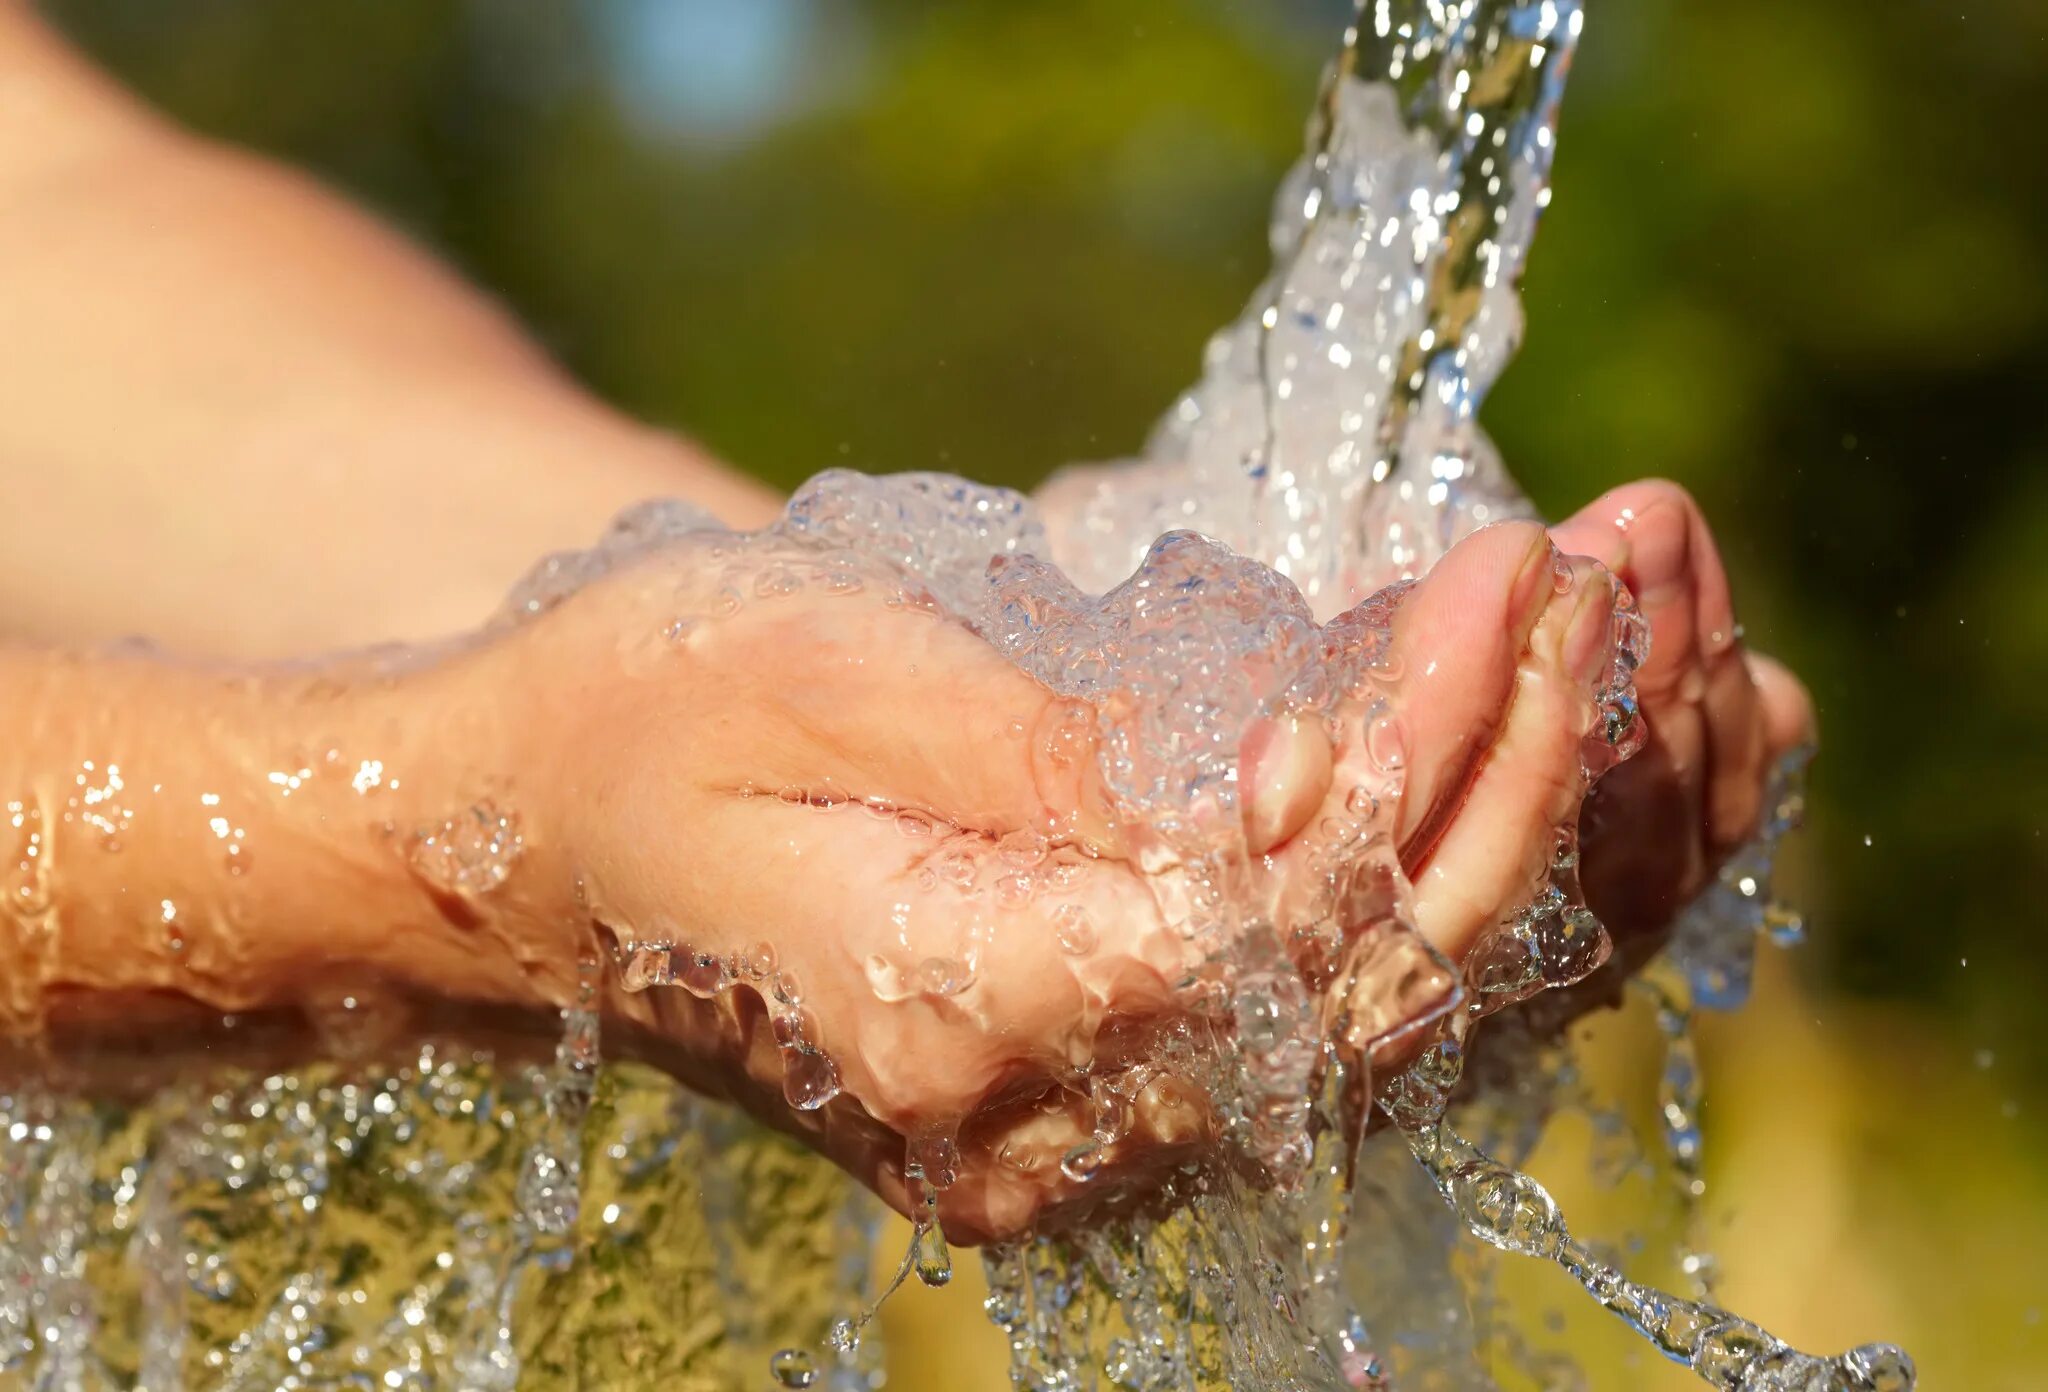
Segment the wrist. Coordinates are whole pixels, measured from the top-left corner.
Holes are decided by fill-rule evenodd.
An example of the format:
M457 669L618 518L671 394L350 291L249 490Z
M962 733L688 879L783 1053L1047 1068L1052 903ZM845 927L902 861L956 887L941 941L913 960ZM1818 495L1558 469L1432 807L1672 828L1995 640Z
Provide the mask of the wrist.
M466 646L395 678L350 681L349 732L359 751L340 760L356 805L334 820L338 834L324 852L343 865L363 856L387 911L364 922L353 955L416 996L435 1001L552 1012L576 999L579 960L588 953L575 864L564 830L554 749L541 720L531 657L517 631Z
M0 705L36 736L0 753L6 893L0 923L0 1035L91 1038L114 1023L163 1043L177 1022L230 1013L358 1029L378 1017L431 1025L411 1010L374 1011L382 1000L547 1010L572 997L576 954L562 862L545 820L524 814L506 827L507 875L452 884L436 856L451 825L459 832L518 787L518 721L481 648L393 676L352 661L312 673L223 674L133 656L89 657L17 650L0 655Z

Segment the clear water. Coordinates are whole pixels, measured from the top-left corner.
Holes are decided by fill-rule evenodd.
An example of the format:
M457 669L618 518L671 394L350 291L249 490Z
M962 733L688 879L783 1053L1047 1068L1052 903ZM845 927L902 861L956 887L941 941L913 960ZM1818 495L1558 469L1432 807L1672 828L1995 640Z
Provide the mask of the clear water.
M1273 218L1275 268L1136 461L1068 471L1035 501L943 476L820 475L764 533L735 537L676 503L636 509L592 552L549 558L510 601L500 623L521 623L654 546L690 553L705 581L680 598L667 640L806 589L874 591L964 626L1063 698L1100 735L1103 777L1170 930L1180 1016L1133 1066L1050 1068L1051 1082L1088 1108L1094 1134L1058 1162L1070 1190L1108 1184L1137 1099L1166 1080L1207 1097L1220 1145L1163 1178L1164 1202L988 1250L989 1316L1007 1335L1020 1388L1488 1388L1485 1315L1457 1256L1460 1232L1558 1266L1667 1356L1721 1389L1906 1389L1911 1363L1887 1345L1810 1357L1707 1302L1712 1259L1688 1237L1683 1298L1635 1284L1575 1237L1541 1185L1516 1169L1570 1081L1533 1022L1547 989L1577 982L1606 960L1608 939L1579 896L1571 828L1560 828L1548 886L1455 968L1417 934L1388 825L1405 770L1372 746L1335 813L1302 837L1309 894L1286 893L1245 842L1238 755L1251 724L1280 717L1369 732L1386 719L1404 678L1389 643L1404 586L1474 528L1529 512L1475 416L1521 333L1515 283L1544 203L1558 104L1582 17L1571 0L1373 0L1345 39ZM506 1387L584 1374L630 1383L702 1375L705 1340L739 1377L792 1387L872 1385L877 1354L866 1307L804 1319L867 1287L865 1210L708 1106L651 1109L598 1064L595 976L612 970L628 991L753 992L773 1016L788 1104L813 1111L842 1097L835 1049L766 944L713 953L650 924L622 926L613 963L591 963L555 1061L516 1078L439 1047L396 1069L309 1070L123 1109L23 1093L1 1101L0 1372L35 1386ZM1680 1200L1700 1199L1699 1080L1690 1013L1740 1003L1757 937L1793 931L1770 901L1770 856L1798 809L1790 768L1761 842L1726 869L1643 980L1667 1036L1660 1137ZM948 955L868 964L876 999L971 998L1012 905L1060 890L1057 826L923 887L989 908ZM482 805L404 844L416 873L447 891L482 899L519 872L518 810ZM1582 753L1588 783L1639 742L1630 675L1643 658L1644 627L1624 603ZM946 1284L953 1262L933 1215L959 1164L944 1124L909 1143L915 1237L894 1280ZM748 1223L805 1202L842 1215L804 1283L762 1273ZM679 1245L663 1280L622 1279L610 1253L660 1246L678 1172L689 1173L707 1244ZM618 1309L617 1338L558 1347L548 1312L575 1285L581 1302ZM1065 914L1057 944L1079 973L1098 951L1097 924ZM1522 1371L1567 1386L1572 1372L1528 1353ZM805 793L820 815L858 815L841 800Z

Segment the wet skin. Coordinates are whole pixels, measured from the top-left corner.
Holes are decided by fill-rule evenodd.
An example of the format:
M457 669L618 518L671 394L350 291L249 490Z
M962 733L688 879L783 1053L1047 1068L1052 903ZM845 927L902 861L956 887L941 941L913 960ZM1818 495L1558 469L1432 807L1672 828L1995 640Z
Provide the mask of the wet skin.
M842 1088L822 1109L787 1104L771 977L702 999L676 986L628 993L609 969L602 1000L612 1041L793 1130L905 1208L905 1142L935 1128L961 1131L961 1177L940 1198L948 1233L967 1242L1002 1234L1171 1158L1205 1130L1200 1098L1168 1079L1138 1095L1132 1128L1087 1187L1061 1174L1058 1159L1089 1132L1076 1066L1112 1067L1185 1007L1172 987L1191 965L1100 785L1092 719L1020 673L960 623L897 603L883 586L751 601L678 635L674 619L715 598L697 557L660 553L582 591L540 618L402 671L355 664L239 678L139 658L47 658L15 652L0 667L0 697L42 711L39 740L9 755L7 787L42 794L50 919L9 912L0 935L10 1032L25 1040L60 1023L71 1042L137 1023L137 1002L300 1014L336 1046L367 1050L463 1011L545 1012L576 994L577 964L631 940L665 940L728 957L768 942ZM1586 792L1580 756L1605 668L1615 582L1601 563L1561 555L1535 524L1502 524L1467 538L1406 596L1392 618L1394 723L1404 775L1386 818L1413 888L1413 923L1452 959L1531 897ZM1808 728L1798 686L1713 635L1733 632L1724 579L1690 501L1664 484L1613 494L1559 530L1644 586L1653 655L1638 677L1650 740L1630 782L1611 775L1586 812L1584 866L1592 902L1621 934L1652 934L1753 825L1766 763ZM1308 879L1309 836L1365 777L1361 722L1331 747L1318 726L1290 722L1247 732L1246 838L1282 898ZM484 800L517 814L525 845L502 889L454 894L422 880L406 854L410 836ZM63 809L85 762L128 769L120 855L105 854ZM1023 833L1049 839L1059 886L1007 907L989 889ZM971 981L932 982L923 964L972 957ZM978 891L919 887L932 868L958 869ZM215 815L230 819L247 856L224 856ZM305 786L281 796L273 774L304 765ZM179 1019L164 1017L153 1052L173 1053ZM152 911L177 904L176 950ZM1655 818L1657 855L1631 830Z
M0 750L0 795L44 814L34 858L28 822L0 825L9 898L0 933L0 1056L46 1071L48 1043L123 1042L130 1067L171 1061L227 1009L309 1021L312 1047L357 1050L455 1020L552 1024L577 989L577 962L614 936L671 923L681 938L723 951L771 940L841 1070L842 1096L815 1112L788 1108L766 1007L750 986L706 1003L678 989L606 995L608 1038L807 1137L902 1207L904 1137L982 1107L941 1210L956 1239L989 1237L1074 1196L1055 1162L1084 1126L1074 1110L1033 1104L1105 1023L1171 1017L1181 949L1125 853L1062 707L960 627L884 606L880 593L755 604L672 645L643 588L652 567L592 590L536 623L395 674L364 666L232 677L153 658L0 647L0 707L21 737ZM648 494L686 494L742 527L773 515L766 491L607 409L557 373L502 313L427 258L299 178L175 133L68 54L16 0L0 6L0 305L6 306L0 470L23 505L0 517L0 593L12 636L73 645L144 631L177 650L250 660L474 627L531 556L587 541L608 515ZM1453 956L1533 890L1555 826L1577 810L1587 682L1569 660L1609 599L1602 573L1577 562L1562 594L1537 531L1505 526L1465 541L1408 598L1397 615L1405 785L1393 816L1420 929ZM1768 756L1802 738L1811 716L1795 681L1740 651L1723 571L1697 509L1670 485L1632 484L1554 529L1559 549L1599 561L1637 592L1655 635L1639 684L1650 742L1586 804L1584 878L1592 904L1624 940L1648 941L1751 825ZM877 999L867 965L924 857L892 819L781 802L785 786L920 810L973 861L1018 827L1057 830L1077 883L1010 912L965 991ZM1248 839L1285 873L1348 778L1358 743L1278 727L1248 732ZM521 813L527 847L504 889L474 902L436 892L407 867L407 836L501 795ZM1136 1175L1200 1131L1200 1107L1155 1089L1112 1164ZM108 855L76 806L85 761L127 769L120 853ZM908 935L952 952L961 925L913 893ZM1086 906L1096 948L1063 953L1055 913ZM247 859L230 864L216 820L246 839ZM312 769L288 799L270 775ZM356 787L364 759L388 776Z
M576 768L555 804L585 873L594 917L620 938L674 936L721 954L771 941L845 1090L821 1111L788 1112L763 994L743 985L711 1005L673 989L617 998L613 1008L652 1034L711 1040L740 1091L905 1208L904 1142L926 1130L963 1128L961 1177L939 1200L949 1234L966 1241L1003 1233L1091 1192L1057 1164L1090 1130L1072 1068L1180 1009L1171 985L1189 967L1186 945L1163 919L1100 788L1085 724L1077 746L1066 703L1021 675L962 627L862 597L807 594L756 605L692 633L678 662L624 677L594 660L559 718ZM1765 767L1809 727L1803 694L1773 666L1748 661L1735 645L1723 572L1691 501L1671 485L1640 484L1605 498L1554 534L1605 556L1559 562L1550 537L1531 523L1491 527L1460 544L1405 600L1395 616L1396 716L1407 771L1393 823L1419 929L1453 959L1536 892L1559 828L1581 812L1580 752L1605 666L1614 574L1645 586L1654 638L1640 691L1650 739L1636 775L1597 794L1586 819L1585 873L1593 903L1622 934L1653 934L1755 824ZM1247 739L1248 840L1288 885L1303 837L1362 779L1363 738L1327 745L1320 731L1294 726ZM919 872L945 858L997 864L1004 836L1052 836L1072 884L1008 909L976 896L917 888ZM1200 1105L1169 1082L1139 1096L1132 1133L1110 1150L1110 1176L1141 1172L1202 1132ZM520 642L556 643L552 632L652 626L670 589L636 573L574 601ZM871 961L913 970L924 960L958 958L967 918L988 928L965 989L877 988ZM907 835L895 815L811 806L822 788L830 798L919 814ZM1078 908L1094 942L1078 955L1059 943ZM1659 833L1653 855L1633 829L1652 816Z

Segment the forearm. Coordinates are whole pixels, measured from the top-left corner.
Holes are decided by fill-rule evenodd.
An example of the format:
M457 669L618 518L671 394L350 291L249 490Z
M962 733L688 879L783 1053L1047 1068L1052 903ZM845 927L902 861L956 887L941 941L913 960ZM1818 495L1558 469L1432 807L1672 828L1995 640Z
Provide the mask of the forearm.
M366 672L221 674L135 656L83 657L14 648L0 653L0 707L16 735L0 753L0 1034L19 1049L149 1027L152 1020L242 1012L273 1013L320 1029L421 998L548 1013L573 997L577 948L567 878L542 826L514 820L498 850L450 860L444 826L482 828L476 817L518 816L505 772L520 763L517 724L500 705L487 651L393 678Z
M275 656L456 632L481 622L527 565L546 551L585 546L616 510L648 496L688 496L738 526L772 516L772 495L685 444L612 413L558 372L503 313L416 249L294 174L184 137L148 115L71 57L19 7L0 0L0 390L0 596L16 635L77 642L140 632L184 650L226 656Z

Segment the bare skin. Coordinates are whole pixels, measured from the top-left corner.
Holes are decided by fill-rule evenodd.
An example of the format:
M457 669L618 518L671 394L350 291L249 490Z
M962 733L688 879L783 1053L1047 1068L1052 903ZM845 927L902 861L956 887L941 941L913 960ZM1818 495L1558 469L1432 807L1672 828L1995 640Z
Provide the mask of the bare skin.
M0 318L0 456L8 506L0 510L0 592L11 600L1 621L15 636L79 643L143 633L180 653L270 659L384 641L434 638L475 626L539 554L588 544L619 509L649 496L687 495L737 527L760 525L779 507L771 492L687 445L605 409L557 370L502 310L415 248L295 173L190 137L149 113L62 47L18 0L0 0Z
M961 1241L1007 1232L1073 1195L1055 1165L1079 1122L1008 1105L1031 1096L1107 1023L1169 1013L1176 955L1081 757L1053 767L1041 735L1060 728L1059 704L958 625L886 608L876 593L756 604L675 644L662 637L675 578L658 556L529 624L392 673L360 661L235 675L130 653L82 655L78 646L138 631L181 653L258 659L471 629L537 553L585 544L617 509L652 494L691 497L740 527L766 520L774 500L693 450L618 417L565 381L504 317L427 259L297 178L174 133L76 62L18 5L0 0L0 388L0 474L18 505L0 511L0 596L20 644L0 652L0 703L18 737L0 751L0 1026L32 1067L119 1043L156 1058L224 1011L308 1022L317 1048L359 1047L470 1010L481 1019L546 1019L577 994L577 962L662 918L713 952L771 939L841 1070L842 1096L816 1112L791 1109L760 993L605 992L610 1038L806 1137L902 1207L904 1137L979 1111L943 1216ZM1538 529L1501 527L1462 543L1407 600L1396 629L1412 679L1399 715L1409 772L1395 816L1420 928L1453 956L1530 894L1544 865L1550 828L1575 814L1589 677L1572 663L1613 602L1604 571L1584 563L1558 596ZM1764 766L1810 722L1796 682L1740 654L1724 577L1698 510L1667 484L1605 498L1555 532L1559 547L1596 558L1640 593L1656 636L1641 686L1651 746L1598 794L1586 816L1586 879L1596 907L1624 932L1653 935L1753 823ZM740 793L826 787L919 815L971 857L1022 827L1062 838L1102 942L1082 960L1056 951L1052 899L1019 908L966 992L877 1001L863 963L922 854L892 820ZM1247 748L1249 837L1283 866L1359 751L1294 733ZM502 889L451 896L417 868L412 838L485 803L516 812L524 849ZM1122 1163L1139 1170L1199 1129L1185 1098L1151 1097ZM961 930L941 912L911 930L941 944ZM1665 835L1620 837L1650 816Z

